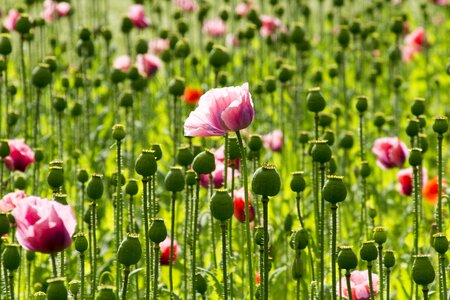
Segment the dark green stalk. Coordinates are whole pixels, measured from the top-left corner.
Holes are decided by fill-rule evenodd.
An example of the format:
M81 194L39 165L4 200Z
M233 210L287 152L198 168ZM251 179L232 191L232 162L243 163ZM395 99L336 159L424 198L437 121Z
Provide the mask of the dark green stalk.
M92 256L93 261L91 266L92 270L91 272L92 274L92 295L94 296L97 289L97 277L96 279L97 273L97 245L96 232L97 226L96 222L97 222L96 218L97 212L97 205L96 200L93 200L91 204L92 206L91 216L92 236L92 250L93 258Z
M226 133L224 137L224 179L223 184L225 189L227 189L227 188L228 182L227 184L228 176L228 151L229 146L228 139L228 133Z
M145 249L146 267L146 271L145 275L146 281L146 285L145 289L146 289L145 299L148 300L150 299L150 277L151 279L150 272L150 246L149 231L148 198L148 191L149 179L151 181L151 177L145 177L142 179L143 187L143 211L144 217L145 243ZM156 291L157 286L153 287Z
M54 278L58 277L57 270L56 257L56 253L51 253L53 254L50 254L52 270L53 276ZM14 297L11 298L14 299Z
M381 244L378 245L379 263L379 270L380 284L379 282L380 291L379 296L380 294L380 300L383 300L384 296L384 280L383 261L383 245Z
M442 153L442 148L443 136L442 134L438 134L438 146L437 144L438 150L438 155L437 159L438 169L438 203L437 211L438 232L442 232L443 228L442 209L442 181L443 174Z
M349 300L353 300L351 289L351 284L350 277L351 275L350 270L346 270L345 277L346 277L347 289L348 293L346 294L348 294L348 298Z
M300 296L301 292L300 287L300 280L297 280L296 283L296 300L300 300Z
M38 88L37 90L36 97L35 115L33 133L33 146L36 147L37 147L38 130L40 126L39 122L40 118L40 100L42 91Z
M250 300L254 300L254 282L253 277L252 254L252 242L250 230L249 213L248 185L248 181L246 155L246 150L244 147L241 135L239 131L236 131L236 135L238 139L239 147L240 147L242 162L242 166L244 181L244 189L245 211L245 217L246 221L245 221L247 252L248 276L248 282L250 290Z
M174 129L173 136L173 158L175 164L176 162L176 158L178 142L178 133L177 114L177 98L175 95L173 98L173 120L172 118L173 124L173 131Z
M324 300L325 286L325 230L325 201L323 197L323 192L320 201L320 219L319 223L320 239L320 277L320 298ZM323 162L320 166L320 189L322 189L324 185L325 175L325 165Z
M189 228L191 224L191 220L190 201L191 201L190 192L191 186L186 186L185 195L185 225L183 231L184 240L183 241L183 249L185 249L185 251L183 251L183 274L184 274L183 278L184 284L183 289L184 295L184 299L188 299L188 278L187 274L188 256L187 245L188 235L189 237L191 233L189 229Z
M428 290L427 286L423 286L422 292L423 291L424 300L428 300Z
M63 145L62 128L62 113L58 113L58 148L59 156L58 154L59 159L63 161Z
M31 295L31 278L32 276L31 271L32 265L31 261L28 261L27 264L27 279L26 294L27 296L25 297L29 298ZM1 271L0 273L0 282L1 280ZM0 287L0 292L2 292L1 288L1 284ZM1 300L1 295L0 298Z
M80 285L81 291L81 299L85 299L85 272L84 257L85 259L84 253L80 253L80 275L81 287Z
M332 281L332 290L331 294L333 300L336 300L337 298L335 291L336 291L336 243L337 221L337 205L334 203L331 204L332 222L332 230L331 234L332 240L331 246L332 250Z
M390 298L390 271L391 273L390 268L387 268L386 271L386 300L389 300Z
M419 196L418 196L420 192L418 189L418 168L417 166L413 166L413 182L414 192L413 190L414 196L414 254L418 254L419 248L419 230L420 226L419 221L419 213L418 209L419 201Z
M263 285L264 293L264 300L268 300L269 298L268 273L268 257L269 257L268 253L269 247L268 219L268 206L269 198L265 196L264 195L262 199L263 207L263 219L264 241L264 268L262 272L264 273L264 287Z
M121 239L121 233L122 229L121 222L121 210L123 209L122 202L122 196L121 198L122 193L121 174L121 163L122 165L121 156L121 140L117 139L116 142L117 149L116 158L117 169L116 182L116 193L114 217L115 217L115 239L116 265L116 290L118 294L120 287L120 265L118 261L118 251Z
M130 272L130 268L129 266L125 266L124 273L124 277L122 289L121 294L121 298L122 300L126 300L127 288L128 284L128 280Z
M14 292L14 274L12 270L9 270L8 273L9 279L9 283L11 299L15 299Z
M372 271L372 266L371 262L368 262L368 270L369 288L370 296L370 300L374 300L375 299L373 289Z
M85 212L84 211L85 193L85 183L81 183L81 195L79 204L80 210L80 214L78 224L80 224L80 228L83 233L84 230L84 220L83 220Z
M265 271L264 258L264 247L262 246L259 247L259 251L260 271L260 299L265 299L264 286L264 281L265 283L264 277L265 279L265 274L264 269Z
M216 247L216 243L214 225L214 219L210 214L210 226L211 242L212 260L212 264L214 269L217 269ZM211 173L209 175L209 198L211 198L213 194L214 190L214 186L213 177Z
M20 41L20 54L21 70L22 88L22 92L24 103L24 110L25 136L25 140L28 140L28 118L29 120L28 111L28 92L27 87L26 70L25 66L24 47L24 41L23 36L21 36Z
M170 295L170 299L174 300L173 287L173 261L174 249L175 229L175 214L176 196L176 192L172 192L171 209L171 234L170 239L171 237L170 249L169 270L169 281Z
M158 298L158 289L159 269L160 249L160 248L158 243L154 243L154 263L153 265L154 269L153 280L154 278L153 285L153 300L157 300ZM172 298L172 293L171 296Z
M227 223L228 222L224 221L221 223L222 235L222 258L223 278L224 296L224 300L228 300L228 290L227 269L227 240L226 235L227 227Z
M447 296L446 276L446 269L445 265L446 261L446 257L445 254L439 254L439 264L440 274L440 278L442 282L440 282L440 288L442 295L443 299L448 299Z
M193 220L193 226L192 230L193 234L192 245L192 265L191 269L192 275L192 300L196 300L197 296L196 289L196 275L195 277L196 271L196 245L197 241L198 225L197 226L198 220L198 208L199 202L200 178L197 174L196 181L196 195L194 201L194 207L193 211L194 215Z

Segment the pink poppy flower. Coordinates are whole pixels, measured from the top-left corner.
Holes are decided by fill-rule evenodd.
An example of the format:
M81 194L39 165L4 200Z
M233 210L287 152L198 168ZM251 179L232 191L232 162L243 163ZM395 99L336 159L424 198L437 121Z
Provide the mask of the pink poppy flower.
M131 58L127 55L120 55L114 60L113 64L113 68L116 69L120 70L124 72L125 72L129 71L132 61L131 63Z
M185 136L221 136L230 131L237 131L246 128L252 123L254 116L254 111L253 104L247 82L241 86L220 88L210 90L201 96L198 107L190 114L184 125L184 132Z
M367 270L361 271L356 270L351 273L350 279L351 283L351 291L353 300L370 300L369 276ZM377 296L379 287L378 286L379 278L377 274L372 273L371 275L372 279L374 296ZM346 278L342 278L340 283L342 287L342 294L343 298L348 299L348 291L347 287ZM339 296L339 288L338 286L336 292Z
M253 3L250 1L248 2L243 2L238 4L235 9L235 13L241 17L243 17L247 16L250 11L253 7Z
M8 142L10 149L10 154L5 159L5 163L7 167L10 171L18 170L24 172L29 165L35 161L35 157L34 153L29 146L25 144L24 139L16 139L10 140Z
M235 190L233 194L234 206L234 215L237 220L242 223L246 222L245 221L245 198L244 200L245 195L244 188L242 188L238 190ZM254 219L254 209L250 201L250 194L249 197L249 220L251 223Z
M408 150L405 144L400 141L397 137L383 137L385 138L380 138L375 141L373 146L372 151L377 157L377 165L383 169L387 169L402 166L408 156Z
M223 187L224 183L224 164L221 162L216 160L216 168L212 173L213 181L213 185L215 189ZM201 174L200 177L200 183L203 187L208 188L209 186L209 175L207 174ZM231 184L232 176L232 168L228 166L227 171L227 182ZM235 170L235 178L239 176L240 175L239 171Z
M71 11L71 7L70 3L66 2L59 2L57 5L57 12L59 17L67 16Z
M418 52L415 47L407 45L401 48L402 57L402 61L404 62L408 62L411 61L414 57L414 55Z
M180 9L184 12L193 12L197 10L198 8L198 7L197 3L193 0L174 0L174 4Z
M12 210L16 207L17 202L27 197L24 191L20 190L17 191L13 192L12 192L5 195L0 201L0 211L3 212L8 212Z
M140 4L135 4L130 6L129 12L128 16L132 22L134 26L140 29L144 29L148 27L150 23L149 19L145 16L144 6Z
M225 158L224 147L222 144L222 146L217 149L218 150L213 151L215 156L216 162L221 162L219 163L224 164L225 162ZM235 170L238 170L240 166L240 159L236 159L234 162L235 166ZM231 164L231 160L228 165L230 166Z
M226 32L226 25L224 21L222 19L218 18L214 18L209 20L204 21L202 28L203 32L204 32L211 36L216 37L223 36Z
M405 37L404 41L407 46L411 46L417 49L417 51L422 51L423 47L427 45L427 39L425 30L421 27L419 27L410 33L406 36Z
M42 16L45 20L50 22L57 18L66 16L70 13L71 9L71 7L70 3L66 2L58 2L51 0L45 0L43 4L44 9L42 15Z
M148 78L154 75L158 70L161 67L162 63L160 59L156 56L152 54L141 54L137 56L137 58L136 65L138 70L141 74L147 78Z
M275 129L277 130L274 130L268 134L267 134L262 137L264 145L265 148L275 152L279 152L282 150L283 144L283 134L281 130Z
M397 175L398 182L397 187L398 190L401 195L409 196L412 194L413 190L413 171L411 167L409 168L403 169L398 172ZM426 184L428 175L426 168L422 167L422 183L423 187Z
M16 202L16 207L12 212L17 225L16 237L20 245L29 251L45 253L55 253L63 250L70 246L77 222L72 209L70 205L64 205L55 201L51 201L47 199L33 196L30 196Z
M449 1L447 0L432 0L433 3L437 5L443 6L447 6L449 3Z
M170 263L170 253L171 239L170 237L166 237L164 241L159 244L161 252L160 259L160 264L163 265L169 265ZM173 263L175 263L179 249L179 248L178 244L176 240L174 240L173 247L174 251L173 258Z
M277 30L281 29L282 25L281 20L277 18L270 16L266 15L262 15L261 17L260 15L260 21L262 22L262 26L260 30L260 32L261 36L265 38L273 35L276 34Z
M17 22L20 17L20 13L15 9L10 9L7 16L5 18L3 22L3 25L7 30L12 31L15 29L15 26Z
M154 54L157 55L168 49L170 45L170 41L167 39L166 39L159 38L149 42L149 52Z

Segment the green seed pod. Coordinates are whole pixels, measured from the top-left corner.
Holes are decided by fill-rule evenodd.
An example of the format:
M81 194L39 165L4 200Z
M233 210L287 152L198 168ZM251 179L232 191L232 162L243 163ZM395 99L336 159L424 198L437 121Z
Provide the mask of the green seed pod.
M322 140L325 140L329 146L332 146L334 144L335 140L334 131L330 129L326 129L322 137Z
M385 243L387 239L387 231L385 227L380 226L373 228L373 239L377 244L381 245Z
M95 299L98 300L115 300L117 299L116 294L114 291L115 289L115 287L111 285L102 285L98 287L98 293Z
M308 232L303 228L302 228L291 234L290 243L290 247L294 250L301 250L305 249L308 245L308 240L309 242L308 236Z
M361 163L360 170L359 174L360 174L362 178L367 178L371 173L371 169L367 161L362 161Z
M292 173L291 172L292 178L290 183L290 187L293 192L299 193L303 191L304 191L305 187L306 187L306 183L303 174L305 173L302 171L297 171Z
M210 201L210 205L211 215L216 219L223 222L229 219L233 216L234 210L234 204L233 200L230 195L226 189L218 189L213 194Z
M147 53L148 49L148 45L147 41L142 38L139 38L136 43L135 49L137 54L143 54Z
M193 152L194 158L203 151L203 148L201 144L196 143L192 145L192 150Z
M320 87L314 87L316 88L309 89L308 92L306 100L307 100L307 107L309 111L317 113L323 111L326 105L325 99L321 93Z
M391 250L385 250L384 253L383 259L383 263L386 268L392 268L395 264L396 261L395 260L394 252Z
M162 152L161 145L156 143L151 145L151 149L154 153L155 158L157 161L161 159L163 154Z
M102 175L100 174L92 174L92 176L87 185L86 192L89 198L96 200L101 198L103 194L103 188Z
M74 103L71 110L71 116L73 117L77 117L81 115L82 111L82 105L78 102L74 102Z
M53 73L56 71L58 66L56 60L55 56L48 56L44 58L44 63L48 65L49 67L50 72Z
M256 170L253 176L252 183L252 189L255 194L260 195L264 197L274 196L278 194L280 190L281 186L281 181L279 173L276 170L274 165L268 164L263 164L263 166Z
M122 140L126 136L125 127L121 124L115 124L112 129L112 133L113 139L114 139L118 141Z
M0 34L0 54L4 56L5 56L9 55L12 51L12 46L10 38L8 34Z
M312 141L313 146L311 151L311 155L314 162L317 162L323 164L328 162L331 158L332 154L330 146L326 143L328 142L324 140L314 140L316 141Z
M340 45L343 49L345 49L349 46L350 40L350 33L347 26L341 26L340 33L339 31L338 37L338 41Z
M251 151L257 151L261 150L263 144L262 141L262 137L259 135L254 134L249 137L248 146Z
M58 166L51 166L47 177L47 182L49 185L53 190L57 190L63 185L64 181L64 175L63 168Z
M59 113L63 112L67 107L67 102L64 97L55 95L54 98L53 96L54 101L52 105L55 110Z
M289 65L284 64L280 67L278 75L278 79L281 83L285 83L291 80L294 74L294 71L293 67Z
M69 289L72 295L76 296L80 290L81 282L80 280L74 280L76 279L72 280L71 280L68 285L69 285Z
M386 119L383 113L379 112L376 112L374 118L374 124L377 128L381 129L382 126L386 123Z
M292 231L293 221L293 216L290 214L288 214L285 219L284 222L284 231L288 233L290 233Z
M421 127L422 129L426 127L427 123L426 124L426 119L424 115L420 115L419 117L418 115L418 120L420 125L420 129Z
M398 63L401 58L401 51L399 47L397 46L393 46L388 50L389 60L393 63Z
M420 254L414 256L414 260L412 270L412 274L414 282L419 285L426 286L434 281L435 277L435 272L430 260L429 255Z
M340 141L339 146L339 147L347 150L352 148L354 144L354 140L353 136L351 132L347 132L347 134L346 132Z
M34 149L35 155L35 161L38 163L42 161L43 161L44 157L44 153L42 148L36 148Z
M141 153L136 160L135 167L137 174L138 174L144 177L148 177L155 174L157 170L157 164L156 159L154 153L156 153L152 150L148 149L144 149Z
M268 93L273 93L276 89L276 81L275 77L271 76L267 76L264 81L265 85L265 88Z
M2 256L4 268L10 271L14 271L18 269L20 265L21 260L19 250L20 246L17 244L5 244L5 249Z
M226 65L229 61L230 60L230 56L227 49L223 46L219 45L214 45L209 53L209 62L213 67L218 68L219 68Z
M79 40L77 43L76 48L78 56L86 58L93 57L95 53L95 49L93 41L89 39L90 40Z
M409 162L411 166L415 167L419 166L422 162L422 150L419 148L412 148L410 151Z
M301 144L305 144L308 143L309 139L309 133L305 131L304 131L300 133L299 137L299 141Z
M434 123L432 127L434 132L439 134L443 134L448 131L448 118L445 116L439 116L434 118Z
M10 224L6 213L4 212L0 212L0 236L2 236L8 233L10 229Z
M187 186L192 186L196 184L197 180L196 177L197 177L196 173L193 170L189 169L191 170L187 170L185 173L186 178L185 178Z
M206 292L207 288L207 284L205 279L200 273L196 273L195 278L195 285L196 291L202 295Z
M303 279L304 271L304 265L301 255L296 255L292 266L292 275L294 280L301 280L302 277Z
M357 99L356 105L356 109L357 109L359 113L365 113L363 112L367 111L368 105L368 101L366 96L358 96Z
M8 140L0 140L0 157L3 158L8 157L10 153L10 149L9 145Z
M415 98L413 103L411 106L411 113L417 117L424 114L425 112L425 99L421 98Z
M27 185L27 181L25 177L22 175L16 175L14 183L14 188L20 190L25 190Z
M149 230L149 236L151 241L157 244L161 243L162 242L166 239L167 235L167 230L163 219L161 218L154 218Z
M88 248L88 242L86 237L84 233L82 232L78 232L73 236L75 247L75 249L80 253L84 253Z
M196 156L195 157L192 164L193 170L198 174L209 174L214 171L216 167L215 164L215 159L214 154L210 151L205 149L205 150Z
M77 180L82 183L86 183L88 181L89 177L88 173L86 169L80 169L79 171L78 169L77 176Z
M185 79L181 77L173 77L169 83L168 88L170 94L177 97L183 95L185 88Z
M361 25L360 20L356 20L358 19L354 20L353 21L350 26L349 29L350 32L354 35L358 35L361 31Z
M264 244L264 230L262 226L256 226L254 230L254 240L255 244L259 246L263 246Z
M360 255L361 259L366 261L370 262L377 259L378 255L378 251L374 240L369 240L371 241L364 241L363 244L360 249Z
M427 152L428 148L428 142L426 134L421 133L420 135L419 133L419 144L422 150L422 153L425 154Z
M64 300L68 299L68 292L65 286L65 278L63 277L60 277L56 278L52 278L47 280L48 285L47 292L47 300Z
M319 116L319 126L324 127L329 127L331 124L333 120L332 116L329 114L325 113L321 113Z
M395 34L395 35L399 35L403 32L404 28L403 25L403 21L401 17L396 17L393 22L390 28L391 32Z
M130 266L138 263L141 258L142 254L142 249L138 234L132 233L128 233L127 236L121 243L118 250L118 261L125 266Z
M125 73L119 69L113 69L111 72L110 78L113 83L116 84L117 84L125 80L126 78L126 73Z
M50 65L41 63L36 67L33 69L32 74L32 83L36 88L40 89L44 88L50 83L52 79L52 75L49 68L49 66Z
M122 93L121 94L119 97L120 105L121 107L130 108L133 106L133 96L131 92L127 91Z
M445 233L437 233L433 235L433 248L440 254L444 254L448 251L449 245L448 239L446 237Z
M351 246L340 246L340 250L337 259L338 265L340 269L350 270L356 268L358 263L356 254L352 250Z
M14 29L16 31L22 35L29 33L32 25L30 19L30 17L26 14L24 14L22 13L16 23Z
M125 188L125 193L131 196L133 196L137 194L138 192L138 184L136 179L130 179L127 184Z
M54 199L55 201L64 205L68 205L67 199L67 195L62 193L57 193L55 194L54 195Z
M418 135L419 133L420 128L420 124L418 120L414 119L410 119L406 128L406 132L409 137L413 137Z
M324 186L322 191L324 199L328 202L335 204L344 201L347 195L347 190L345 185L343 181L343 177L342 176L330 175L327 180Z
M47 300L47 296L44 292L40 291L39 291L33 294L33 300Z
M171 167L170 170L165 178L164 182L166 190L170 192L179 192L183 190L185 185L185 177L182 171L182 167Z
M26 254L26 260L29 262L34 261L36 257L36 256L35 252L29 251L27 251Z
M109 28L105 27L102 27L101 32L102 36L107 43L109 43L112 39L112 32Z
M185 39L181 39L176 43L174 51L175 57L184 59L189 56L190 52L191 52L189 44L187 40ZM179 25L183 24L180 21Z

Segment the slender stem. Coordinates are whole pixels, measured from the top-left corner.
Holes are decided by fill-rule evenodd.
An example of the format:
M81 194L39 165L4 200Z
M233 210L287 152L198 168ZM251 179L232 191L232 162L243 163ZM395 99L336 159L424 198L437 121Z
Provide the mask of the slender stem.
M336 241L337 221L337 205L334 203L331 204L332 222L332 233L331 231L332 243L331 245L332 249L332 290L331 295L332 293L332 299L335 300L337 299L337 295L334 291L336 291Z
M447 296L446 277L446 272L445 263L446 259L445 254L439 254L439 260L440 274L440 278L442 278L442 281L440 285L440 289L442 292L443 299L448 299Z
M35 113L34 125L33 130L33 146L36 147L37 147L38 131L40 124L39 125L40 115L40 102L41 94L42 92L40 88L38 88L36 94Z
M81 299L85 299L85 272L84 257L85 259L84 253L80 253L80 276L81 284L80 289L81 287Z
M216 242L214 226L214 219L210 214L210 220L209 218L210 224L211 243L212 259L212 265L214 269L217 269L216 247ZM209 198L211 198L214 192L214 183L212 173L210 173L209 176Z
M170 246L170 250L169 271L169 281L170 295L170 299L174 299L173 288L173 265L174 249L175 229L175 214L176 196L176 192L172 192L171 211L171 233L170 240L171 238Z
M325 286L325 219L324 221L325 215L325 201L323 197L323 193L321 193L320 206L320 219L319 224L320 238L319 242L320 246L320 298L324 300ZM325 173L325 165L323 162L320 166L320 189L322 189L324 185Z
M297 280L296 283L296 300L300 300L300 296L301 292L300 287L300 280Z
M58 113L58 150L59 154L58 156L60 160L63 160L63 148L62 123L62 113Z
M96 222L97 222L96 217L97 213L96 208L97 210L97 204L95 200L94 199L91 205L92 205L91 217L92 229L92 245L93 261L91 266L92 270L91 272L92 274L92 293L94 296L97 289L97 246L96 231L97 227Z
M127 289L129 276L130 271L130 267L129 266L125 266L124 273L124 277L122 289L121 294L121 298L122 300L126 300Z
M146 267L146 271L145 275L146 281L146 294L145 299L148 300L150 299L150 277L151 279L150 272L150 244L149 233L148 202L148 191L149 179L151 182L151 177L145 177L142 179L143 187L143 211L144 217L145 239L145 249ZM157 286L153 287L156 291Z
M369 286L370 296L370 300L374 300L375 299L374 294L373 288L372 271L372 265L370 261L368 264L368 267Z
M268 273L268 257L269 257L268 253L269 247L268 219L268 206L269 198L265 196L264 195L262 199L263 207L263 219L264 241L264 271L263 269L264 277L264 298L262 299L268 300L269 298Z
M15 271L10 270L8 271L9 279L9 285L10 289L11 299L15 299L14 292L14 274L13 272Z
M122 200L121 193L122 195L121 186L122 188L121 179L121 140L116 140L117 151L116 156L117 171L116 178L116 193L114 217L115 217L114 227L115 231L116 269L116 290L118 294L120 287L120 265L118 259L118 251L120 243L121 237L120 239L122 229L120 225L121 224L120 219L120 211L122 207ZM123 294L123 289L122 292Z
M418 254L419 248L419 225L420 227L419 220L419 214L418 207L419 203L418 196L420 192L418 189L418 167L414 166L413 167L413 177L414 197L414 254Z
M229 151L228 132L227 132L224 137L224 178L223 185L225 189L227 189L228 183L228 157L229 157L228 153Z
M193 214L194 212L192 226L193 224L192 233L193 231L192 237L193 235L192 242L192 270L191 268L192 276L192 300L196 300L197 295L196 290L196 251L197 236L198 230L198 208L199 202L200 178L197 174L196 181L196 195L194 201L194 203Z
M24 40L22 36L21 35L20 42L20 54L21 70L22 88L22 92L24 103L24 113L25 119L24 117L25 129L25 140L29 139L28 138L28 93L27 89L26 70L25 66L24 47Z
M350 270L346 270L345 277L346 277L347 289L348 298L349 300L353 300L352 293L350 277L351 275Z
M390 298L390 268L387 268L386 271L386 300L389 300Z
M153 280L154 278L153 287L153 300L157 300L158 298L158 289L159 265L160 249L159 244L155 243L154 246L154 269ZM172 293L171 296L172 298Z
M380 244L378 245L379 263L379 270L380 284L379 282L380 290L380 300L383 300L384 294L384 281L383 262L383 248L382 244Z
M264 269L265 271L264 258L264 250L263 246L260 246L259 252L260 252L259 256L260 266L260 299L264 299L264 282L265 274Z
M228 222L224 221L221 223L222 235L222 260L223 276L224 296L224 300L228 300L228 290L227 269L227 239L226 235L227 231L227 223Z
M443 135L439 133L438 138L438 155L437 159L438 167L438 205L437 209L438 211L437 215L438 229L439 232L442 232L443 228L442 227L443 223L442 218L442 179L443 175L442 156L442 147Z
M50 255L52 268L53 276L54 278L58 277L57 270L56 257L56 253L53 253Z
M183 279L184 283L183 287L184 299L188 299L188 278L187 274L188 256L187 245L188 237L189 237L191 233L189 229L191 224L191 217L190 204L191 206L190 200L191 202L190 192L191 186L186 186L185 193L185 212L184 216L185 218L185 222L183 232L184 237L183 242L183 249L186 249L183 252L184 259L183 260L183 275L184 273Z
M248 181L246 155L246 150L244 147L241 135L239 131L236 131L236 136L237 136L240 149L241 153L242 162L242 166L244 181L244 189L245 211L245 222L247 250L248 278L248 282L250 290L250 300L254 300L254 287L252 259L252 242L250 230L249 213L248 185Z
M424 300L428 300L428 290L427 286L423 286L422 292L423 291Z

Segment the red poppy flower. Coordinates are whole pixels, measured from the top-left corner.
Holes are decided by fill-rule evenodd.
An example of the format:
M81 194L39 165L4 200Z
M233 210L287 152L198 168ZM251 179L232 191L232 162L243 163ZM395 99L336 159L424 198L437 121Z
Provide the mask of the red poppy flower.
M202 90L200 89L188 87L186 87L184 93L184 99L187 104L192 105L196 105L202 95Z
M438 178L436 177L434 178L429 180L424 186L422 192L424 197L426 201L434 205L436 205L438 200ZM447 184L447 181L443 179L443 187L445 186L446 188Z

